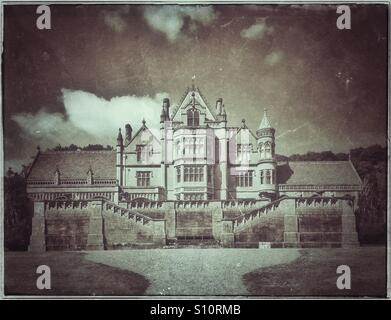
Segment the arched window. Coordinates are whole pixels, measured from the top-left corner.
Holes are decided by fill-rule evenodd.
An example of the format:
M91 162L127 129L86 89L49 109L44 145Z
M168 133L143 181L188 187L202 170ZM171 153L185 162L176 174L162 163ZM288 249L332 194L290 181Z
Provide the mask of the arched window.
M271 184L271 170L266 170L266 177L265 181L266 179L265 183L267 184Z
M264 174L264 170L261 170L260 173L260 183L263 184L264 184L265 178Z
M260 158L263 159L265 158L265 145L264 143L260 143Z
M272 153L271 146L270 142L266 142L265 145L265 158L270 158L272 157Z
M187 125L192 127L199 126L199 111L195 109L189 109L187 112Z

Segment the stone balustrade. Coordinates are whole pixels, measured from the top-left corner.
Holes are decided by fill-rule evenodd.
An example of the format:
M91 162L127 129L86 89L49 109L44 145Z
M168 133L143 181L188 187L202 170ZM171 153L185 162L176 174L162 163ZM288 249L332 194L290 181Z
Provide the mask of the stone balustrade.
M163 207L163 201L134 201L132 202L126 202L128 210L129 209L152 209L150 210L162 209Z
M342 201L347 201L345 200L341 200L337 198L331 197L314 197L312 198L297 198L295 202L295 205L296 209L304 210L321 209L338 209L342 207Z
M114 186L118 183L116 179L94 179L93 178L92 183L89 183L88 179L62 179L59 181L59 185L70 185L74 186L81 185L110 185ZM44 180L28 180L28 185L56 185L56 181Z
M209 206L209 201L201 200L196 200L192 201L176 201L174 206L176 210L177 209L201 209L208 208Z

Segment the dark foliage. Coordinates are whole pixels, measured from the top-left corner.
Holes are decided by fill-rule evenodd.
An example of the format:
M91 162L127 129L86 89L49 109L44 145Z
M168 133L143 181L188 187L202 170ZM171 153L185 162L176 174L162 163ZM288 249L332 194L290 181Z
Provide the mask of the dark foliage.
M294 161L324 161L347 160L350 158L363 182L363 189L360 196L359 203L359 209L356 213L357 217L357 227L361 244L380 243L386 244L387 235L386 231L387 201L387 148L375 145L365 148L358 148L350 150L350 155L342 153L335 154L330 151L320 152L309 152L304 155L293 155L288 158Z
M9 169L7 173L7 177L4 178L5 196L5 201L4 205L5 209L4 220L4 245L7 250L27 250L28 245L31 232L31 221L33 210L32 204L27 197L25 180L23 176L13 172Z

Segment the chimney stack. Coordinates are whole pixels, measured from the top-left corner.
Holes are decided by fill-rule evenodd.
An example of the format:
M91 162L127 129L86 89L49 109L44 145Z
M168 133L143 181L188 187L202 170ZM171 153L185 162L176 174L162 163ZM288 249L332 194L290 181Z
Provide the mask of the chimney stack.
M127 142L130 142L132 138L132 128L130 124L126 124L125 127L125 132L126 136L125 137Z
M224 99L220 98L218 100L217 98L216 105L216 112L219 116L222 112L222 106L223 100Z
M168 98L164 98L163 101L163 108L165 115L165 120L170 120L169 115L170 102Z

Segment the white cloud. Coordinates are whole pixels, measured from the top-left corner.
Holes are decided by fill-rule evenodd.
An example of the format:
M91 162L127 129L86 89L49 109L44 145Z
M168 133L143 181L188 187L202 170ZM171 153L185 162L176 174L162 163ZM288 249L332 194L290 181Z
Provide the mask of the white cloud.
M143 96L145 97L130 96L114 97L109 100L100 97L88 92L63 89L62 91L65 110L65 115L58 113L50 113L42 109L37 114L25 113L18 113L11 118L23 129L24 138L31 140L36 144L40 144L43 148L48 147L52 147L59 144L68 145L72 143L82 146L90 143L92 144L115 145L119 127L124 128L125 123L131 123L134 133L141 125L142 119L146 119L146 125L150 128L159 128L159 117L163 98L169 96L164 93L159 93L155 97Z
M267 65L272 66L273 66L279 63L281 60L283 56L282 52L280 51L274 51L270 53L265 57L264 61Z
M123 31L126 27L127 25L125 20L121 17L120 13L115 11L113 12L111 12L105 11L103 15L105 24L114 31L119 33Z
M180 35L186 18L190 18L193 30L197 24L195 23L199 23L205 26L210 24L216 17L215 13L212 7L208 6L188 6L166 5L164 6L146 6L144 9L144 17L151 28L163 33L164 33L169 41L174 42Z
M265 19L262 19L252 25L248 28L241 31L241 37L251 40L258 40L262 39L265 35L270 34L273 32L273 27L269 26L267 26Z

